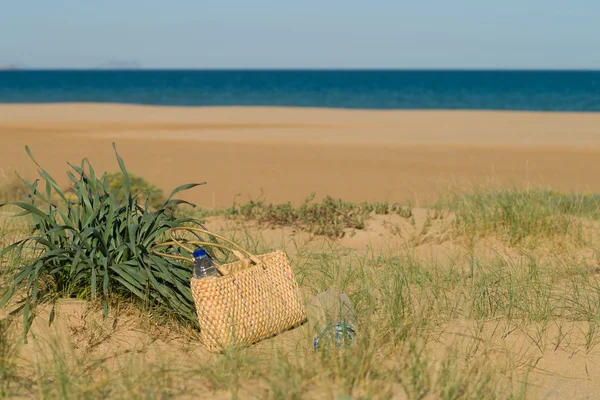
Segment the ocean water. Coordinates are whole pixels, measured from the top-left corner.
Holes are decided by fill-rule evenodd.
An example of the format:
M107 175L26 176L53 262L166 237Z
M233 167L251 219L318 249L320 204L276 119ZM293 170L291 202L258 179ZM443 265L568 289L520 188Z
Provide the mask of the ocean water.
M418 70L414 71L282 70L235 70L109 71L25 71L0 71L0 103L102 102L177 106L281 106L368 109L448 109L564 111L593 112L600 111L600 71L444 71Z

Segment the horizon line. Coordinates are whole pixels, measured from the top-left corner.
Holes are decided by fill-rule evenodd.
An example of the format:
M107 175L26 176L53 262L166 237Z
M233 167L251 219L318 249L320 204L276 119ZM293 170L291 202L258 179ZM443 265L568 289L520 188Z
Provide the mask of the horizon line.
M65 67L55 68L21 67L10 65L0 65L0 72L31 71L37 71L41 72L48 71L115 71L119 72L134 71L202 71L210 72L245 71L315 71L319 72L334 71L370 72L371 71L394 72L418 72L422 71L443 72L554 72L600 72L600 67L596 68L486 68L471 68L467 67L455 68L432 67L412 68L367 67L369 68L355 67L255 67L200 67L196 68L182 67L157 68L152 67L126 68L84 67Z

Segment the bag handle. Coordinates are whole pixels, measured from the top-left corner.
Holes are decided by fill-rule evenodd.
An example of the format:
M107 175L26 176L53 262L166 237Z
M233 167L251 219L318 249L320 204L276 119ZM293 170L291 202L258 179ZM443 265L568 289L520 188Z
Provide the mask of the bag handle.
M192 262L195 259L186 257L169 254L155 250L158 247L163 247L171 245L177 245L191 253L194 252L192 248L186 246L173 236L176 231L181 231L198 232L213 236L227 243L233 247L230 247L216 243L201 241L187 241L186 244L194 244L209 247L213 247L228 251L232 253L240 260L248 258L255 264L261 264L261 260L234 242L220 235L208 231L204 229L192 227L174 227L176 228L171 228L167 231L171 240L170 242L159 243L153 246L152 250L155 255Z

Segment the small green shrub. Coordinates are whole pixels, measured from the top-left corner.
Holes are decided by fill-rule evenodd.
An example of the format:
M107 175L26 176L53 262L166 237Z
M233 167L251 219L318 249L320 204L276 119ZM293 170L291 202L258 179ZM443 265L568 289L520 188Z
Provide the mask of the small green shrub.
M329 196L324 198L321 202L315 202L313 194L298 207L294 207L291 203L277 205L271 204L266 204L265 200L253 201L243 204L234 206L224 211L225 215L232 217L241 217L248 219L255 220L259 223L274 226L294 226L318 235L325 235L331 237L343 237L345 229L363 229L369 212L365 210L362 206L340 200L335 200Z
M129 177L131 194L136 197L140 196L144 199L148 199L150 205L154 208L159 208L164 202L163 191L143 178L130 172L128 172ZM124 185L126 177L122 172L108 173L105 178L107 182L109 190L113 191L117 200L122 202L125 198Z
M397 214L406 219L412 217L412 212L411 208L407 207L402 207L398 209Z
M29 200L9 203L22 209L20 216L31 216L33 223L32 234L0 251L0 258L9 252L28 253L25 264L18 267L0 304L0 308L8 304L17 292L24 297L19 303L23 310L24 328L26 334L35 315L34 309L37 304L61 297L72 297L103 300L105 315L108 311L109 295L135 296L150 305L167 307L171 313L195 323L195 313L189 282L191 270L171 260L156 256L151 251L153 244L164 239L165 232L170 228L181 226L187 223L202 224L199 220L188 218L177 218L171 208L180 204L193 204L173 198L175 194L202 184L188 184L177 187L158 209L151 210L149 196L143 201L133 192L130 179L124 163L113 145L122 176L122 196L111 190L106 174L98 178L88 159L83 159L80 166L70 165L71 169L67 174L71 181L73 192L69 199L54 180L36 161L27 147L27 153L39 169L39 173L45 184L38 188L38 180L31 182L23 181L29 191ZM52 202L53 193L64 201L60 207Z
M389 213L390 209L389 204L386 202L378 202L374 204L374 208L375 214L381 215L385 215Z

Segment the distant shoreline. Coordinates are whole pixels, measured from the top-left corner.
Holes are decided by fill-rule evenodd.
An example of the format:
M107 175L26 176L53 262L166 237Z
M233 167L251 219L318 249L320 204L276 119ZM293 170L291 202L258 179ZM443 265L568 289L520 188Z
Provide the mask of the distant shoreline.
M596 111L563 111L541 110L495 109L421 109L363 108L326 107L306 106L257 105L173 105L155 104L108 102L78 101L48 102L4 102L0 100L0 107L19 106L45 107L86 106L96 107L107 106L125 107L153 109L172 109L199 110L220 109L224 110L228 109L232 110L237 109L260 110L303 110L305 111L316 110L340 112L396 113L400 112L415 113L483 113L547 115L555 114L568 115L592 115L596 114L600 115L600 110Z

